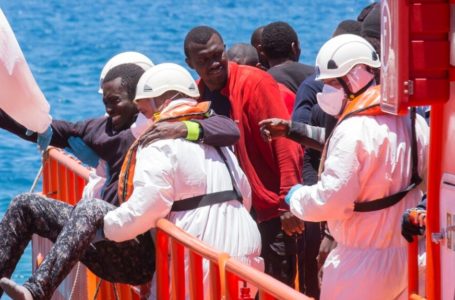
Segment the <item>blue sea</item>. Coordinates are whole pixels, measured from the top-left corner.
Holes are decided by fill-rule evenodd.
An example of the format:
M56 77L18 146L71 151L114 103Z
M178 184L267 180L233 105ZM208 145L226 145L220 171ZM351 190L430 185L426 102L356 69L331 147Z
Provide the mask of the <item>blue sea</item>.
M117 0L72 0L0 0L0 6L10 23L36 80L51 106L52 118L73 121L103 115L104 109L100 96L97 92L100 70L109 58L122 51L139 51L151 58L155 63L174 62L185 66L183 50L183 39L191 28L198 25L208 25L217 29L223 37L227 47L238 42L249 43L251 34L256 28L274 21L287 21L298 33L302 50L300 61L312 65L319 48L331 35L337 24L344 19L355 19L363 7L374 1L368 0L304 0L288 1L242 0L220 1L156 0L152 1L136 0L123 1ZM40 165L40 156L35 145L24 141L7 132L0 130L0 218L4 214L12 197L19 193L29 191ZM12 278L19 282L25 281L31 273L31 251L28 247Z

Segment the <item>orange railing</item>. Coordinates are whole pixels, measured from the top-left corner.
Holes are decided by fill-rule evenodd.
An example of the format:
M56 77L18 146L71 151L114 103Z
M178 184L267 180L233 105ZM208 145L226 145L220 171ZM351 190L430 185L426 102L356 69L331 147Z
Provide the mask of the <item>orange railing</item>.
M190 235L165 219L161 219L157 223L156 247L157 251L157 298L161 300L176 299L176 300L185 299L186 287L185 281L189 281L188 290L191 299L204 299L204 296L208 299L253 299L253 295L249 294L247 289L239 287L239 283L244 281L257 288L259 292L259 299L267 300L272 299L311 299L264 273L243 264L231 258L225 253L214 250L196 238ZM202 263L204 259L209 261L209 295L203 294L203 270ZM189 258L189 271L185 275L184 268L184 255L186 251Z
M418 244L417 237L415 237L413 242L408 245L408 295L410 299L418 294L419 288L418 282L419 282L418 258Z
M229 258L226 253L216 251L164 219L160 219L157 225L157 265L158 299L183 299L185 295L185 276L188 276L190 299L203 299L203 273L202 264L203 260L208 260L210 264L210 299L253 299L246 288L239 288L239 282L247 282L259 290L259 299L310 299L264 273ZM82 165L59 149L51 148L48 153L43 169L43 192L46 196L72 204L76 204L81 197L83 188L88 178L88 170ZM69 299L72 291L73 299L99 299L113 299L130 300L139 298L129 285L114 285L104 281L98 288L99 279L85 267L81 265L77 275L75 269L64 281L54 295L53 299ZM33 244L33 254L35 258L46 254L51 246L51 242L39 237L34 237ZM190 269L188 275L184 271L184 253L186 249L189 253ZM169 242L171 246L171 261L169 261ZM170 265L173 271L169 278ZM172 296L169 287L172 283Z
M52 147L48 152L43 168L43 194L50 198L57 199L70 204L75 205L81 197L83 188L88 178L89 170L66 154L61 150ZM75 267L71 273L59 287L55 293L53 299L69 299L72 293L72 299L110 299L131 300L139 298L129 285L117 284L112 284L104 281L99 285L100 279L82 265ZM32 245L33 257L37 258L46 254L49 250L52 244L47 240L34 235Z
M418 254L418 236L414 236L413 242L408 245L408 293L409 299L417 300L420 299L426 299L419 295L419 277ZM415 224L419 223L419 217L417 211L411 211L409 218L409 221ZM426 225L426 217L423 220L425 227Z

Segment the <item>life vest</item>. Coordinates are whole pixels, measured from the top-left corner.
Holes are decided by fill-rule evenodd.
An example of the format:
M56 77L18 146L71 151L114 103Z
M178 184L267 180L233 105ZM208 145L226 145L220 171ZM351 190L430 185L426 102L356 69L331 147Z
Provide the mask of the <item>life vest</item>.
M175 100L168 105L162 112L155 114L154 119L155 123L164 121L173 122L198 119L202 119L208 116L210 112L210 101L205 101L194 104L194 102L189 103L187 98L186 101ZM133 181L136 162L136 155L138 147L140 144L141 137L139 137L130 147L125 156L119 176L118 187L118 194L119 204L121 204L129 199L133 191Z
M420 184L422 180L418 174L417 166L418 162L417 155L417 145L415 129L415 108L411 108L411 117L412 123L411 127L412 133L411 149L412 155L412 174L411 183L403 190L395 194L378 199L354 203L354 211L359 212L367 212L379 210L387 208L399 202L411 190ZM381 110L380 105L381 94L380 91L380 84L367 89L365 92L348 102L339 119L336 126L348 118L354 116L374 116L388 114ZM319 175L322 173L325 160L327 156L327 151L332 133L327 139L322 154L319 169Z

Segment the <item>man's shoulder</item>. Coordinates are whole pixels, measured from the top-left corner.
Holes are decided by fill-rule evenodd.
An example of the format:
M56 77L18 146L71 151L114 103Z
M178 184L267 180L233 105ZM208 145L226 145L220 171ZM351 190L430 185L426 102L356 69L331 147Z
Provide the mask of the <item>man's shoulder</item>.
M52 120L52 126L55 128L71 128L75 126L79 128L96 127L105 126L106 120L107 122L107 117L105 116L100 116L102 117L83 119L85 120L73 121L62 120L56 119Z
M245 65L238 65L237 71L236 73L237 77L245 80L252 81L259 81L264 79L269 80L269 79L273 80L272 76L266 72L256 67L249 66Z
M104 116L95 117L82 120L75 122L75 124L85 124L96 125L100 125L106 123L108 118L107 116L103 115ZM63 122L65 122L64 120ZM68 123L70 123L69 121Z

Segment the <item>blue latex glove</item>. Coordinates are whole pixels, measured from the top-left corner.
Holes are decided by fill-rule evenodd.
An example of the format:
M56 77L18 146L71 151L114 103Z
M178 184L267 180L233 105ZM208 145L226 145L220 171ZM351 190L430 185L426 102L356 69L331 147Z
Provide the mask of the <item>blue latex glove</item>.
M79 137L71 136L67 141L70 146L70 152L71 152L81 161L85 164L92 167L96 167L98 165L100 157Z
M30 136L34 134L35 132L31 130L27 129L25 134L27 135L25 136Z
M53 132L51 127L49 126L46 130L46 131L40 134L38 134L37 141L38 147L41 152L47 151L46 150L49 145L50 144Z
M102 241L106 240L103 227L99 227L101 228L98 228L92 241L92 244Z
M303 185L301 184L297 184L295 185L290 189L285 197L285 202L289 205L290 205L290 201L292 196L296 190L300 189Z

